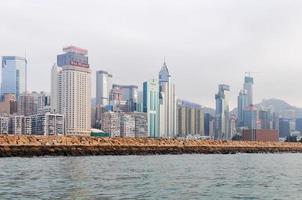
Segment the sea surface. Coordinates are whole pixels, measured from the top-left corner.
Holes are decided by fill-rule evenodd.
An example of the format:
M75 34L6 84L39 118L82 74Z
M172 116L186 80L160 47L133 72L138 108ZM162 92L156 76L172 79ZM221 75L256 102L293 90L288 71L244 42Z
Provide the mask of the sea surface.
M47 157L25 158L0 158L0 200L7 199L122 199L223 199L245 199L252 200L257 199L261 200L270 199L302 199L302 154L246 154L224 155L163 155L141 156L96 156L74 157Z

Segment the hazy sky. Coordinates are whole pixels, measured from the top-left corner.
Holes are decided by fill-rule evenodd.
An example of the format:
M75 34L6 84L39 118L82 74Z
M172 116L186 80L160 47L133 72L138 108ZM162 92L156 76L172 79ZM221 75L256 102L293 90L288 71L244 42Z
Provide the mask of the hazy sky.
M294 105L302 106L302 25L302 1L278 0L181 0L122 0L118 1L86 0L79 1L71 0L0 0L0 55L16 55L23 56L26 48L28 61L28 90L41 90L50 91L50 69L62 47L71 44L88 49L90 65L93 71L93 97L95 93L95 70L106 70L113 74L115 83L124 84L137 84L141 89L142 82L157 76L165 57L173 80L176 85L177 97L208 106L214 107L215 103L214 96L217 91L218 84L225 83L231 86L231 103L232 107L236 106L238 93L242 86L245 71L260 72L254 74L255 82L254 88L255 100L259 101L265 98L277 97L285 100Z

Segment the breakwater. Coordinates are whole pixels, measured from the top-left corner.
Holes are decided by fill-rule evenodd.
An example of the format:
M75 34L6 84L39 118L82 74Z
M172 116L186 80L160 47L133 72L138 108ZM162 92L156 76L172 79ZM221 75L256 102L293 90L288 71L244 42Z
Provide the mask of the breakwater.
M160 139L138 138L102 138L83 136L50 136L0 135L0 157L5 157L18 156L22 157L41 156L73 156L96 155L137 155L160 154L215 154L253 153L272 153L287 152L302 153L302 143L268 142L229 141L194 140Z

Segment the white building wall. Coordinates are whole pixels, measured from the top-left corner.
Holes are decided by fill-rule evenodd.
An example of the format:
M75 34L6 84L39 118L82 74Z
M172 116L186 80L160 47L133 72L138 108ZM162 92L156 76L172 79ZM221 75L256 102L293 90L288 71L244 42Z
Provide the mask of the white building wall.
M62 76L62 101L61 103L63 114L65 117L65 128L66 134L89 134L91 126L91 76L90 78L91 71L87 68L72 66L68 65L63 67Z

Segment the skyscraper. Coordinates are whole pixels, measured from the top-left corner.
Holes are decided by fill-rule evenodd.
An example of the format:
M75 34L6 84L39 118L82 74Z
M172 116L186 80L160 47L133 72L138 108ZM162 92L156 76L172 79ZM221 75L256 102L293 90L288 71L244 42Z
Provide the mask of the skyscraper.
M57 86L57 88L53 88L52 93L56 93L57 98L52 98L58 102L57 108L61 114L63 114L65 118L65 134L86 134L90 133L91 123L91 72L89 68L88 59L87 55L88 51L87 50L72 46L70 46L63 49L65 53L57 56L58 65L62 69L56 69L54 65L53 70L53 75L52 80L58 83L52 83L53 87ZM57 76L55 75L57 72Z
M62 68L57 66L58 65L54 64L51 71L51 108L52 112L58 113L62 113L61 103L62 99Z
M33 115L37 113L37 106L35 101L35 97L32 93L24 92L19 96L18 105L18 114L21 115L28 116Z
M126 102L127 112L134 112L136 109L136 105L138 101L138 86L134 85L123 85L113 84L112 87L113 94L112 95L111 100L115 101L115 100L119 101L120 100ZM115 97L114 91L118 91L120 97ZM120 102L114 102L118 104Z
M8 94L8 93L16 95L16 99L18 99L20 94L27 91L27 61L26 59L22 57L12 56L5 56L3 57L2 58L2 73L1 94Z
M201 109L202 109L201 105L194 103L182 100L177 100L177 129L177 135L181 137L192 136L201 136L205 135L204 132L204 114Z
M103 105L105 106L109 104L109 98L110 92L112 88L112 75L105 71L100 70L96 72L96 104L99 105Z
M160 106L160 137L175 137L176 135L176 114L177 110L176 105L175 86L171 81L171 76L167 67L166 62L164 62L162 67L159 73L159 89L160 95L159 93L160 102L159 100Z
M151 137L156 138L160 136L159 133L159 85L157 80L154 79L143 83L143 111L147 113L148 133L148 137Z
M215 124L215 130L216 128L215 135L215 139L231 139L230 131L230 127L229 123L230 121L229 104L230 86L224 84L220 85L219 84L218 92L215 96L216 101Z
M254 84L253 76L252 78L249 74L248 76L245 76L244 83L244 90L246 90L248 98L248 106L253 105L253 82Z
M244 113L245 109L247 109L249 104L248 101L248 94L246 90L241 90L239 94L237 104L238 104L237 107L237 125L238 127L242 127L244 123Z

